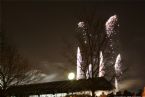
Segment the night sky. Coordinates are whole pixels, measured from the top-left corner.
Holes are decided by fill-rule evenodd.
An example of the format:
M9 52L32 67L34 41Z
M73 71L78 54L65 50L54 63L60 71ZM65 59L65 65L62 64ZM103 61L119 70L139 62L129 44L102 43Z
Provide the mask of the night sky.
M38 67L45 73L48 75L47 81L62 80L67 79L67 73L75 70L75 65L71 65L64 56L62 52L67 52L64 48L66 44L64 43L63 39L65 38L71 42L75 33L76 33L77 23L79 22L78 18L82 15L83 10L91 7L92 6L96 6L96 13L98 17L102 17L107 19L111 16L115 14L119 15L120 33L120 37L121 51L120 51L125 65L129 67L129 69L126 74L127 78L120 83L126 83L126 87L129 88L135 87L138 88L145 86L145 78L144 74L145 68L145 2L141 1L131 1L109 1L105 0L101 1L94 1L90 2L86 1L85 2L81 1L51 1L43 0L45 1L37 0L29 0L31 1L23 0L8 0L5 4L4 11L5 9L6 27L7 31L6 32L8 38L18 49L22 55L28 59L30 63ZM68 53L72 53L69 50Z

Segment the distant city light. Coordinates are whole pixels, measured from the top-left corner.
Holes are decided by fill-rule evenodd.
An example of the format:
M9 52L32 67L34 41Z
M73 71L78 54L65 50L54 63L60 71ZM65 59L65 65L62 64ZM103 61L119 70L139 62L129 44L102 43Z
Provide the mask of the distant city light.
M68 74L68 79L71 80L75 79L75 74L72 72Z

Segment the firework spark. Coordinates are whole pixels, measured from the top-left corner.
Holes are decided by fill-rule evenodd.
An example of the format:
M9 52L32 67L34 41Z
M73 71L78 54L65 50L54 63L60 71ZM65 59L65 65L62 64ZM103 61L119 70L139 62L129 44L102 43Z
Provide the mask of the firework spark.
M79 22L78 24L78 28L83 28L85 25L85 23L83 22Z
M80 50L80 48L78 46L77 53L77 79L76 77L77 80L82 78L82 72L81 68L82 58Z
M87 80L88 78L92 78L92 64L89 64L89 65L86 75Z
M119 89L118 82L118 77L122 74L121 65L121 55L119 53L116 59L115 65L114 66L116 75L115 80L116 93Z
M122 74L121 67L121 55L119 53L116 59L115 65L114 66L117 77L118 76L121 74Z
M114 15L110 17L107 21L105 25L108 38L109 36L110 38L110 36L114 31L115 26L117 26L115 25L119 26L117 25L118 19L117 15Z
M117 78L115 76L115 89L116 87L115 92L118 92L119 89L118 82Z
M101 50L100 54L100 58L99 69L99 77L100 77L104 76L105 72L103 69L104 69L104 68L103 55Z

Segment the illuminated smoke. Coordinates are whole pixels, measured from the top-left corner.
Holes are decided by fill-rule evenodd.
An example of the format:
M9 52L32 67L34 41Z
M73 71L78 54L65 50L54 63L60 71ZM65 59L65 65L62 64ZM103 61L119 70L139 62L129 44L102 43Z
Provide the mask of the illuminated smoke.
M107 21L105 25L108 38L109 36L110 38L110 36L114 31L115 26L117 25L118 26L117 24L118 20L117 15L114 15L110 17Z
M105 72L103 69L104 69L104 68L103 55L101 50L100 54L100 58L99 69L99 77L100 77L104 76Z
M77 53L77 78L75 79L79 80L77 79L82 79L83 77L83 75L81 74L83 74L81 69L82 57L80 52L80 48L78 46Z

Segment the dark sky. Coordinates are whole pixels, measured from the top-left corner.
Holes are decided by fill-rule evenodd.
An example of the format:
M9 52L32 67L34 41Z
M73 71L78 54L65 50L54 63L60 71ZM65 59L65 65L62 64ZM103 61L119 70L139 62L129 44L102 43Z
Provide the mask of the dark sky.
M65 43L63 42L63 38L70 38L69 41L73 38L74 33L76 33L76 29L78 21L78 17L80 17L82 12L84 8L86 9L92 7L90 6L95 6L97 15L107 19L112 15L117 14L119 17L120 29L120 33L121 54L124 61L124 65L130 66L127 72L127 78L121 83L127 83L126 87L132 86L139 88L145 86L145 79L144 75L145 67L145 12L145 2L141 1L131 1L109 1L105 0L93 2L74 1L70 0L69 2L65 1L53 1L42 0L44 1L36 0L32 0L28 1L24 0L16 1L18 0L8 0L4 7L5 13L7 33L8 38L17 46L21 54L29 59L31 63L35 65L40 67L48 76L48 81L57 80L63 80L67 78L67 73L74 70L75 66L69 65L72 63L67 62L67 60L63 55ZM70 51L67 52L70 53Z

